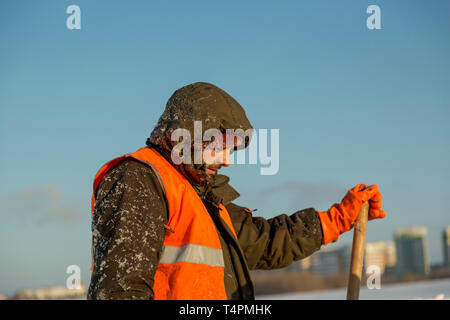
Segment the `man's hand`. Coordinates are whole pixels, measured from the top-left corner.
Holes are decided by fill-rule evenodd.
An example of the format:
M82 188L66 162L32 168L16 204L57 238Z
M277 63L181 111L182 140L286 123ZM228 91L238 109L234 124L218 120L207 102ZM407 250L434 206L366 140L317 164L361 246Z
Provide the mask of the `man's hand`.
M321 221L323 233L323 244L325 245L331 242L335 242L339 237L339 235L350 230L357 218L362 205L364 202L369 201L370 206L369 213L369 220L371 220L385 217L386 213L382 208L382 198L377 185L368 186L364 184L359 184L349 190L343 199L340 204L334 204L327 212L318 212Z

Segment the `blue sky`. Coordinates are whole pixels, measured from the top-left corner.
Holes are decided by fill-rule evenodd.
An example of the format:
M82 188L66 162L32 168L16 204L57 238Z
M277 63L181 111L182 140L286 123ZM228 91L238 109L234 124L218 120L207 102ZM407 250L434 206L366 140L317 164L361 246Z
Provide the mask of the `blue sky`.
M450 64L449 59L450 5L449 1L188 1L2 1L0 8L0 177L0 293L9 295L22 288L65 284L67 265L80 265L84 283L89 283L90 247L90 215L89 206L93 177L101 165L114 157L135 150L143 145L173 91L189 83L203 81L214 83L234 96L244 107L254 128L280 129L280 171L274 176L261 176L257 165L236 165L222 170L242 196L235 202L258 210L258 214L268 218L281 213L289 214L307 207L325 210L334 202L339 202L347 190L358 183L379 184L388 218L369 223L368 241L382 240L391 241L394 229L409 225L422 225L428 228L428 242L432 262L441 262L440 232L450 223L448 206L450 169ZM366 8L373 3L381 7L382 30L368 30ZM66 9L71 3L81 7L81 30L68 30ZM348 232L338 244L350 244L352 236Z

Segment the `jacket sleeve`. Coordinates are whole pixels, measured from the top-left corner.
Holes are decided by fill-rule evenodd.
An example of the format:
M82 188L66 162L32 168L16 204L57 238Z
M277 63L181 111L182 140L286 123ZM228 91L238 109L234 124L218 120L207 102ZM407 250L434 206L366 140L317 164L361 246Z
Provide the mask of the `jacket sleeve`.
M88 299L154 299L153 289L154 277L161 253L165 234L164 226L167 222L167 209L164 194L156 176L152 169L132 159L124 161L111 170L103 180L96 195L96 203L93 214L92 221L93 243L93 269L90 286L88 292Z
M267 270L281 268L288 266L295 261L305 258L321 248L322 242L322 230L319 216L313 208L305 209L297 212L291 215L282 214L268 220L262 217L253 217L247 208L232 203L226 206L231 217L233 225L237 234L239 243L244 253L249 269L253 270L258 269L262 269Z

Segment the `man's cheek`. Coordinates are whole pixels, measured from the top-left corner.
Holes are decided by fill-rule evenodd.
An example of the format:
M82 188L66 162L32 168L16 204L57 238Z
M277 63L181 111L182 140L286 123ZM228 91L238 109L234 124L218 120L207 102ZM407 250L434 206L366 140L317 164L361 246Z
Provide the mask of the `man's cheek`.
M204 160L207 165L211 165L216 164L218 159L216 159L220 157L220 154L216 152L213 150L207 150L207 148L204 152L203 157Z

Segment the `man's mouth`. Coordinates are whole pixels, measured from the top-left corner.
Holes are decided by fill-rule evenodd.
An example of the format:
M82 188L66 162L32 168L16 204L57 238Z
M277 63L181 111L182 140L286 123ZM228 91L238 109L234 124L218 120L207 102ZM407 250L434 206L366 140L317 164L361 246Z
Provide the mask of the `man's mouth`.
M223 166L220 165L207 165L205 169L205 172L208 174L213 175L217 174L218 170Z

